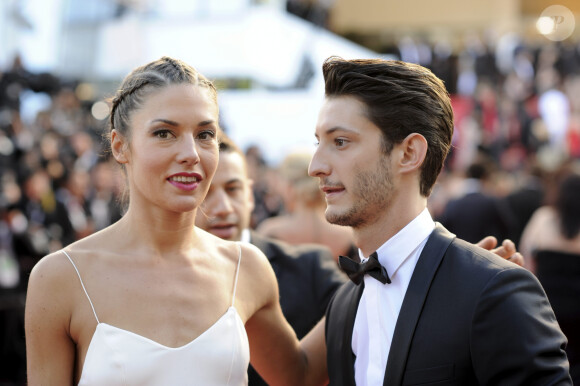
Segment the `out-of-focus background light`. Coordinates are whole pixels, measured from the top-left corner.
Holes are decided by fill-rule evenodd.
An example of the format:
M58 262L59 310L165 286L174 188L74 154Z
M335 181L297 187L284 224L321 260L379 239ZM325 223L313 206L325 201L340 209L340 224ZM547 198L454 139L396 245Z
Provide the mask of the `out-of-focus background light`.
M98 120L103 120L107 118L109 113L109 105L106 103L102 101L98 101L93 104L91 108L91 113L94 118Z
M570 37L574 32L576 26L575 17L572 11L566 7L561 5L551 5L543 10L536 24L536 26L540 34L553 41L562 41Z
M554 31L555 23L553 19L549 17L539 17L536 25L538 30L542 35L546 35Z

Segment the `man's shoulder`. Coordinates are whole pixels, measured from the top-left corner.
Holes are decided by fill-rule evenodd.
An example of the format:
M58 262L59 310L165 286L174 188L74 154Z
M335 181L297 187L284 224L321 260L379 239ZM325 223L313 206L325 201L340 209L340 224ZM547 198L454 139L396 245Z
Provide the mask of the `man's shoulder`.
M432 249L428 249L429 245L437 245L435 246L447 245L445 249L441 263L441 267L453 267L454 272L460 272L467 277L471 274L480 277L488 275L492 276L502 271L511 270L516 270L527 271L527 270L491 252L476 245L456 237L439 223L430 237L434 239L427 242L424 252L431 253L437 253Z
M502 270L508 268L522 268L511 262L483 248L459 238L455 238L450 245L446 255L448 255L458 259L457 262L463 262L467 265L474 265L486 267L487 269L494 270Z
M262 250L270 260L275 259L289 259L297 261L305 260L332 259L332 253L329 248L318 244L299 244L295 245L279 240L260 235L253 232L251 238L251 243L253 244Z
M484 287L498 280L501 282L510 281L536 281L534 275L528 270L476 245L472 244L461 239L456 238L452 242L446 252L436 278L447 280L450 275L460 282L464 283L470 287L475 287L479 286Z

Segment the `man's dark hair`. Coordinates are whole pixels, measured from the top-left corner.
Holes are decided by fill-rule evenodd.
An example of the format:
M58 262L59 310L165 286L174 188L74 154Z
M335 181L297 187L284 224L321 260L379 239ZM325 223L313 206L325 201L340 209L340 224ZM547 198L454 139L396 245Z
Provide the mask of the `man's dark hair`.
M219 141L219 152L230 153L238 153L243 156L241 158L245 158L243 151L239 148L235 142L226 134L224 132L220 132Z
M429 70L421 66L400 61L375 59L346 60L336 57L330 57L323 63L323 73L325 81L325 93L327 97L344 96L351 96L362 102L366 107L366 116L383 132L383 151L388 155L395 145L401 143L410 133L417 133L426 138L428 145L427 153L421 169L420 191L423 196L428 197L437 179L450 148L453 131L453 113L448 93L442 81Z

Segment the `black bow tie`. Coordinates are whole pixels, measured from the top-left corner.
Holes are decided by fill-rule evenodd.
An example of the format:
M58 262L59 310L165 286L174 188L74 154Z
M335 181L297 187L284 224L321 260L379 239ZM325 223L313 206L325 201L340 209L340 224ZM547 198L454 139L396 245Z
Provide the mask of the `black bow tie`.
M391 282L386 269L382 266L378 260L377 252L373 252L367 261L362 264L344 256L339 256L339 265L343 271L345 271L351 280L358 285L362 281L365 274L368 274L379 281L384 284L390 284Z

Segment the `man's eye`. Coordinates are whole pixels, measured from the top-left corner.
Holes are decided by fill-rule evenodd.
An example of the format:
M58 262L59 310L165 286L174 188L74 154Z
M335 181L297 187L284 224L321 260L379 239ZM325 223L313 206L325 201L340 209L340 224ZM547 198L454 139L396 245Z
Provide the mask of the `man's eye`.
M338 139L335 139L335 144L338 146L344 146L346 144L346 140L340 138L336 138Z

